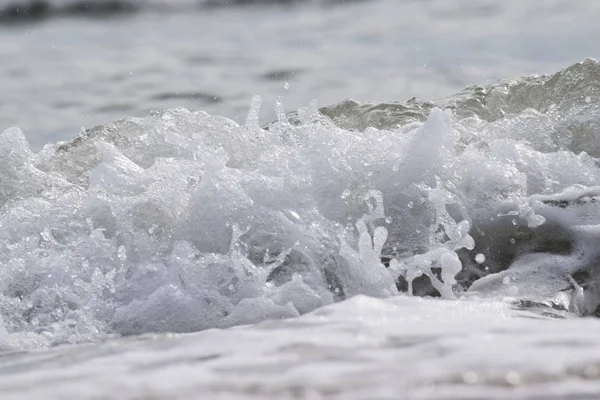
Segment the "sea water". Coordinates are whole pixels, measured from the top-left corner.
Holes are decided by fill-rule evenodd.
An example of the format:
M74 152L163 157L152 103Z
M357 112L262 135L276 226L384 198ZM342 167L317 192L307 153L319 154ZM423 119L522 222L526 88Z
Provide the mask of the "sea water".
M599 187L594 128L597 124L600 64L590 59L552 75L473 88L439 103L383 104L373 108L350 101L320 110L311 106L289 114L277 103L278 120L262 128L258 123L259 97L253 98L246 123L180 108L155 112L144 118L127 118L86 131L70 142L46 146L35 154L18 128L8 129L1 134L2 174L1 258L2 266L2 389L12 396L48 395L49 383L56 398L73 395L194 397L357 397L395 398L400 392L409 397L528 396L552 393L586 394L597 390L596 320L578 318L595 314L598 305L597 262ZM138 336L161 332L182 333L259 323L248 327L203 332L187 336ZM60 349L17 353L21 350L60 345ZM359 131L350 127L359 120L371 126ZM414 294L441 296L439 300L416 298ZM100 342L105 344L68 347L63 345Z
M540 2L513 0L500 2L487 0L466 1L324 0L178 0L174 1L104 0L0 0L0 129L20 127L36 152L45 144L72 139L83 127L89 128L128 116L146 116L151 110L180 107L205 111L244 123L251 97L258 94L266 102L260 113L261 125L276 119L274 102L279 96L290 111L305 107L316 98L322 107L350 98L377 104L412 99L431 100L453 95L468 86L488 84L498 80L536 74L551 74L587 57L600 58L598 47L600 2L583 0L568 4L561 0Z
M3 398L241 398L369 399L596 398L600 388L599 322L598 245L600 238L600 150L596 136L600 118L600 64L590 58L553 73L473 86L437 101L377 102L344 101L323 107L313 103L286 111L285 100L264 101L257 95L247 102L245 119L174 107L81 129L77 136L56 144L13 127L0 133L0 393ZM273 119L260 118L263 109L272 109Z

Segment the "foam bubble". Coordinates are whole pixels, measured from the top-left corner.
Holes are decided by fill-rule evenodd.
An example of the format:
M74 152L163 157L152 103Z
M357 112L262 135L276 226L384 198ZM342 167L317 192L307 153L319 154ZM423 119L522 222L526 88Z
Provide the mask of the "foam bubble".
M427 119L392 129L347 130L335 124L312 105L298 112L292 121L278 102L278 119L265 130L258 125L260 98L256 97L244 126L218 116L180 109L157 111L144 118L129 118L86 131L84 136L65 144L47 146L39 154L32 153L21 131L13 128L0 134L0 312L2 327L18 347L96 340L114 334L134 334L153 331L190 331L301 315L327 304L361 294L386 298L403 292L455 298L467 289L486 294L530 296L545 299L568 290L575 291L576 312L591 313L597 300L592 284L575 286L566 276L593 276L598 230L599 167L591 156L564 149L541 129L529 131L514 126L546 126L556 110L526 111L489 121L433 108ZM579 118L582 113L569 111L562 105L563 118Z

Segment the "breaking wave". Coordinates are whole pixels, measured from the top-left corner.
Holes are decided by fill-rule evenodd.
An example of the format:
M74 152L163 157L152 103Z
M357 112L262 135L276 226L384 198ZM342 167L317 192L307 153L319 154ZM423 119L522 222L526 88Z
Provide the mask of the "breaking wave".
M265 128L258 125L259 97L253 98L246 124L240 125L226 118L182 109L156 111L144 118L127 118L85 131L77 139L32 152L22 132L14 127L0 134L0 342L5 347L41 346L99 340L111 335L169 331L184 332L292 317L359 294L385 298L403 293L451 298L492 296L515 299L517 305L554 308L581 315L594 314L599 301L597 288L600 230L599 108L600 64L588 59L551 76L533 77L470 89L443 101L370 105L350 101L318 110L314 105L287 115L281 103L275 104L279 119Z
M9 24L13 23L37 21L52 17L74 17L81 16L97 18L129 14L141 11L168 12L185 12L193 10L206 10L225 7L234 7L258 5L287 6L299 4L313 3L325 6L353 2L362 0L347 1L343 0L230 0L226 1L218 0L20 0L0 0L0 23Z

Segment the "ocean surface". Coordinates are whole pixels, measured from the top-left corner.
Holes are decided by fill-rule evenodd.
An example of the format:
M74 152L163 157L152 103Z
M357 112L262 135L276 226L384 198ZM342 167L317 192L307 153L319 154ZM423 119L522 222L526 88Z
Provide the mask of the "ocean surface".
M600 3L551 1L247 1L14 1L0 1L0 399L598 399L600 392L600 66L598 50Z
M278 96L291 111L305 106L315 99L323 107L349 98L377 103L417 99L430 100L452 95L467 86L488 84L497 80L536 74L549 74L587 57L600 57L598 48L600 4L592 0L567 3L562 0L537 1L445 0L414 1L272 0L133 0L91 1L69 0L0 0L0 130L17 125L23 132L36 150L44 144L71 139L84 127L88 128L128 116L144 116L151 110L178 107L205 111L244 123L252 96L260 95L266 104L261 111L261 123L275 119L274 105Z

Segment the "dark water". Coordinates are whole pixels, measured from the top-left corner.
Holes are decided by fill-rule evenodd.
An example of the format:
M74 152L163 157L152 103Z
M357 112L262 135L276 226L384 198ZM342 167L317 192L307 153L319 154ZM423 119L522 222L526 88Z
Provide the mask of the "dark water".
M181 106L243 121L247 113L251 96L259 93L265 102L261 116L264 123L274 117L274 100L280 96L288 110L297 109L316 99L321 106L351 98L379 102L447 96L467 86L527 74L550 73L586 57L598 56L600 4L593 1L567 2L507 1L380 1L202 2L78 2L58 0L47 3L0 2L0 93L0 130L13 126L21 128L36 149L45 143L73 138L83 126L89 127L126 116L145 116L149 110Z

